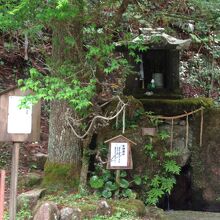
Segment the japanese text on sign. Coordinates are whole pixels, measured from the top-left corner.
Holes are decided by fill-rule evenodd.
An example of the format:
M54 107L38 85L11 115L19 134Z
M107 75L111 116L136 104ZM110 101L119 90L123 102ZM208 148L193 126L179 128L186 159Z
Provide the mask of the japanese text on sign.
M110 157L111 159L110 164L112 167L115 166L127 166L128 164L128 144L126 143L111 143L111 153Z

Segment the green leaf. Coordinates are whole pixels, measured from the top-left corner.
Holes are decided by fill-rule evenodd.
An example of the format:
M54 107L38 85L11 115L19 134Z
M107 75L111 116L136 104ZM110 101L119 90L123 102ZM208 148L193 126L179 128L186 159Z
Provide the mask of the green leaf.
M104 183L103 179L97 176L93 176L91 177L89 182L91 187L95 189L98 189L103 187Z
M170 194L171 191L173 187L176 182L175 178L174 177L172 178L164 178L166 177L162 178L161 187L162 190Z
M151 181L150 185L155 188L158 188L160 186L161 180L160 176L156 175L155 175L153 179Z
M130 189L124 189L122 192L123 197L130 198L133 196L133 191Z
M169 138L170 136L168 132L164 130L163 130L159 132L159 136L161 140L165 140Z
M107 183L106 181L105 188L105 189L109 189L110 191L114 191L118 189L117 185L114 183L110 181L108 181Z
M147 203L147 204L151 205L155 205L159 202L159 198L161 198L164 194L163 190L162 190L159 188L153 188L148 192L148 196L146 201Z
M203 41L194 34L190 34L190 35L192 39L195 43L201 43Z
M134 179L135 184L137 185L141 185L142 181L141 177L139 176L135 176Z
M126 177L127 176L127 172L125 171L121 171L120 173L120 177Z
M164 165L165 171L172 174L177 174L175 175L179 174L181 169L179 165L177 165L176 161L172 160L167 160L169 161L165 161Z
M120 182L120 187L124 188L128 188L129 186L129 182L125 179L121 179Z
M107 199L107 198L111 198L112 194L112 192L107 189L105 189L104 191L103 189L102 195L103 197Z

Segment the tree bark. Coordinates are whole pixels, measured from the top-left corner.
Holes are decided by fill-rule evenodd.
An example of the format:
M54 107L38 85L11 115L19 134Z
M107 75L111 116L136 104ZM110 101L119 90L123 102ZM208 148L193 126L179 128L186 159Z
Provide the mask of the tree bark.
M77 118L77 112L69 106L66 101L52 101L49 125L48 161L45 165L45 171L44 186L59 185L78 189L80 179L81 163L82 153L81 140L74 135L66 120L66 114L72 113L73 118ZM67 62L74 66L78 66L83 54L82 45L82 18L80 20L81 12L78 17L71 18L64 21L59 20L55 20L52 25L53 32L52 39L52 61L53 73L51 73L59 76L59 67ZM78 1L72 0L70 7L77 7L81 10L83 9ZM67 38L75 39L72 45L67 42ZM73 69L73 76L75 73Z
M70 163L74 162L75 167L80 170L81 164L81 140L77 138L76 137L72 132L70 127L68 126L66 122L65 117L68 111L71 111L66 102L64 101L53 101L51 104L50 124L48 150L48 161L56 163Z

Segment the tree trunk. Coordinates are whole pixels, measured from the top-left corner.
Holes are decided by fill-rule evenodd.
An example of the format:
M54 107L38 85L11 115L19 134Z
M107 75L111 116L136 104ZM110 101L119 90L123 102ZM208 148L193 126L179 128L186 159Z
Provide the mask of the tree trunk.
M68 125L65 117L67 113L71 112L72 116L77 118L77 114L73 109L69 107L67 101L53 101L51 104L51 109L49 125L48 159L45 165L45 172L44 185L49 186L63 186L67 187L69 186L73 189L78 189L80 178L82 150L81 149L82 141L75 136ZM68 62L73 66L78 66L83 54L82 45L82 20L80 17L82 13L80 12L78 16L71 19L54 21L52 26L53 30L52 43L52 60L53 74L60 74L59 71L60 66ZM82 3L72 0L70 7L78 7L79 10L82 10ZM68 38L74 39L74 44L70 44L65 40Z
M78 187L80 175L81 165L81 140L75 137L70 128L66 123L65 116L70 109L69 108L66 102L62 101L53 101L51 104L51 111L49 124L50 124L49 134L48 153L48 160L45 166L45 174L44 183L47 185L61 185L70 186L76 188Z

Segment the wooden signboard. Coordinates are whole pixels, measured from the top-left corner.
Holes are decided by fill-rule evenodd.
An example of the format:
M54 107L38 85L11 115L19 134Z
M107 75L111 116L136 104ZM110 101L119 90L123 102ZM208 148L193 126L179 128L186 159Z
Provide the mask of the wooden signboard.
M20 109L18 106L20 103L21 98L30 93L30 91L23 92L16 87L11 88L0 93L0 142L6 142L10 141L14 142L39 141L40 135L40 122L41 106L39 101L39 103L29 107L28 109Z
M16 208L17 186L18 173L19 159L19 150L21 142L32 141L39 141L40 137L40 119L41 107L40 103L33 105L31 105L27 108L19 108L20 103L22 98L31 93L31 91L22 92L19 88L14 87L0 93L0 142L14 142L12 150L12 158L10 195L9 208L9 216L10 220L16 220Z
M131 144L137 145L135 143L122 135L118 135L118 136L112 138L106 141L105 142L105 143L109 143L109 151L108 158L107 169L113 169L117 170L122 169L132 169L133 167L132 155L131 150Z

